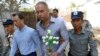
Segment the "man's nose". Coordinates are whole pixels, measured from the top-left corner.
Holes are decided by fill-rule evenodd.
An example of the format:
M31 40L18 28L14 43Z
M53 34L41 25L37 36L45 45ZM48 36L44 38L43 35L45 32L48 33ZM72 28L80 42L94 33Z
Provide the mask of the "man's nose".
M41 14L43 13L39 13L39 16L43 15Z

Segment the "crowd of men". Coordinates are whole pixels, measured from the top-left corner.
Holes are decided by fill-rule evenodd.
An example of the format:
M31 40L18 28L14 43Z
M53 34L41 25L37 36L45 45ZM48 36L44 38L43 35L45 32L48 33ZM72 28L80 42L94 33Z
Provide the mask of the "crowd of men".
M96 44L95 37L93 31L93 29L91 25L88 20L84 20L83 17L84 19L84 12L80 11L75 11L71 12L71 21L73 28L74 29L68 30L67 31L67 27L65 25L65 21L63 17L59 17L58 14L59 13L58 9L53 9L53 13L51 14L50 15L49 9L47 3L46 3L42 1L41 1L39 2L35 5L35 10L36 16L39 20L36 25L36 29L30 27L26 25L24 21L25 17L26 16L24 16L20 13L16 13L12 15L12 19L9 19L4 22L3 23L4 28L7 33L6 35L7 41L9 44L5 51L4 50L4 55L2 56L47 56L47 46L44 44L43 39L42 37L47 35L47 31L48 29L51 30L51 35L59 38L59 44L54 44L56 45L51 46L51 48L53 51L51 54L51 56L67 56L65 55L65 51L66 45L67 47L69 42L70 47L69 49L68 56L98 56L97 46ZM17 28L15 29L14 27L16 26Z

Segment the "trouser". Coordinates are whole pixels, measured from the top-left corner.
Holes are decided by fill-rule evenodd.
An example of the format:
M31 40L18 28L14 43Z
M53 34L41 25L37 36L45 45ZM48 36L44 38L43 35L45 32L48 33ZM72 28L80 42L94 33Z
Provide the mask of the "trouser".
M20 55L23 56L37 56L36 52L33 52L27 55Z
M90 50L87 56L92 56ZM73 56L69 51L68 56Z
M74 56L69 52L68 52L68 56Z
M92 56L91 53L91 52L90 50L87 56Z
M20 52L18 50L15 55L16 56L21 56Z

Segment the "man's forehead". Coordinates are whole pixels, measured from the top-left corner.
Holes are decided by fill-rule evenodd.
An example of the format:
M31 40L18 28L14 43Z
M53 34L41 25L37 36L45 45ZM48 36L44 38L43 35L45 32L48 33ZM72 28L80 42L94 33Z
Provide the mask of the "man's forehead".
M36 7L36 10L43 9L47 9L47 7L43 4L40 4L36 5L35 9Z

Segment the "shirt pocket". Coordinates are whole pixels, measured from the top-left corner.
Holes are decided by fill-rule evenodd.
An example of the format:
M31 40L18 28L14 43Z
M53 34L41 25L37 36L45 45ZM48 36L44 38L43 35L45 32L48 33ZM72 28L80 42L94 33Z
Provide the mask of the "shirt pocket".
M88 45L88 40L86 39L82 40L81 39L81 44L84 45Z
M69 39L70 43L70 45L76 45L77 44L76 40L72 39Z

